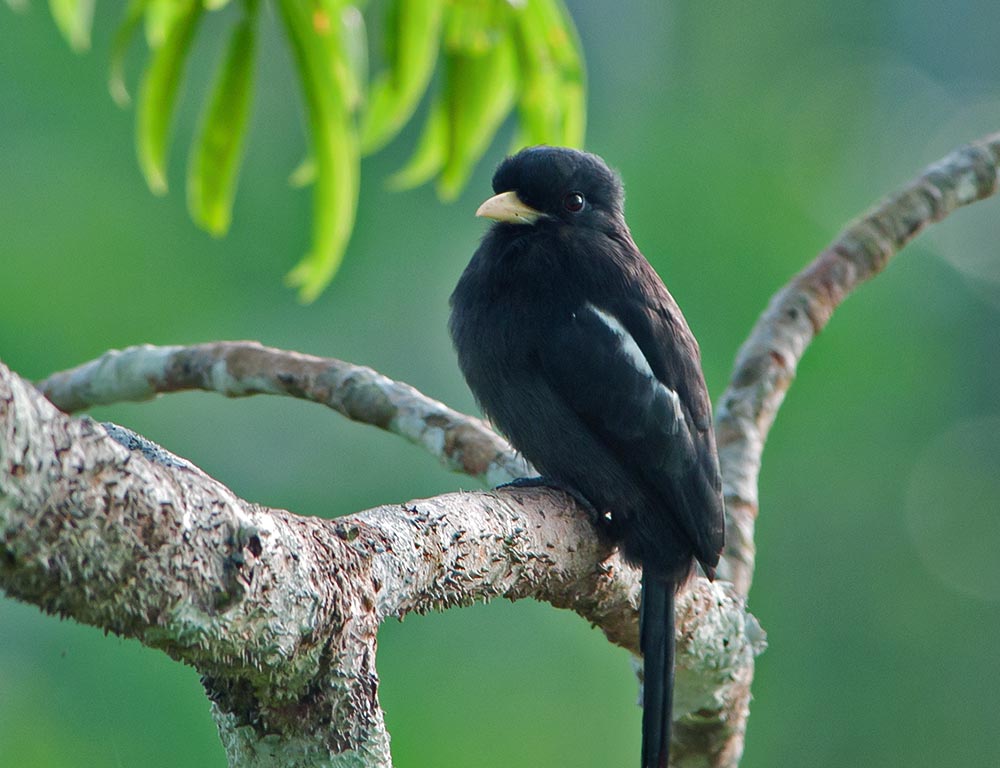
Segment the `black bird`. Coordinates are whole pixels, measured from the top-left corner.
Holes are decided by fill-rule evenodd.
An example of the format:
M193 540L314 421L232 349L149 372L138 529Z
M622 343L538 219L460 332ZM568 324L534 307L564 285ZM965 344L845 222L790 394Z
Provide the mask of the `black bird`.
M624 218L622 181L598 156L570 149L542 146L525 149L501 163L493 178L494 195L479 208L476 215L495 220L460 279L451 298L450 328L461 368L476 399L491 420L544 476L536 481L564 488L588 503L599 524L615 538L627 560L643 568L639 642L644 658L642 768L666 768L669 758L674 657L673 595L699 562L708 578L713 578L724 540L724 512L719 467L711 421L711 407L700 365L700 350L676 302L634 243Z

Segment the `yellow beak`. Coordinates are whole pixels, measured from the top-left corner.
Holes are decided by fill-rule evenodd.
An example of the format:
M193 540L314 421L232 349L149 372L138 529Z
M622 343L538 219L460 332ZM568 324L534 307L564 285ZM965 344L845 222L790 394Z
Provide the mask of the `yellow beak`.
M508 191L496 195L488 199L477 209L476 216L503 222L522 224L532 224L545 215L541 212L525 204L514 191Z

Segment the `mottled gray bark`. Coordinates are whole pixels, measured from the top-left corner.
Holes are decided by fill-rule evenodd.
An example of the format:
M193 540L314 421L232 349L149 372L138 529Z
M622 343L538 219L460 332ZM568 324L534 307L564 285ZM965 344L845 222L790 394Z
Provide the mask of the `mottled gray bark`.
M493 597L532 598L573 610L603 630L611 641L636 651L638 576L597 533L566 495L542 488L454 494L373 509L332 521L305 517L248 503L187 462L124 432L59 412L29 384L0 365L0 585L10 596L138 640L200 670L232 765L261 766L390 766L388 739L378 701L375 659L377 626L388 617L440 609ZM728 700L733 683L744 677L763 641L758 627L730 586L698 580L680 601L679 714Z
M338 360L265 347L254 341L235 341L186 346L139 346L106 352L101 357L70 370L57 373L39 383L39 387L61 410L71 413L100 404L148 400L162 393L194 389L213 391L231 398L263 394L292 396L323 404L351 419L394 433L431 452L446 468L473 476L491 487L531 473L529 465L513 453L508 443L481 420L455 411L403 382L394 381L371 369Z

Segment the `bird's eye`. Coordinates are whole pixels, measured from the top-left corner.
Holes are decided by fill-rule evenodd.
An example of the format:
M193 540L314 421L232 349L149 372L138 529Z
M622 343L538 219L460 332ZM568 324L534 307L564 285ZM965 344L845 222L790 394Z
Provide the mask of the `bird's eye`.
M585 199L582 193L576 192L571 192L565 196L563 202L565 209L570 212L575 213L582 211L585 205Z

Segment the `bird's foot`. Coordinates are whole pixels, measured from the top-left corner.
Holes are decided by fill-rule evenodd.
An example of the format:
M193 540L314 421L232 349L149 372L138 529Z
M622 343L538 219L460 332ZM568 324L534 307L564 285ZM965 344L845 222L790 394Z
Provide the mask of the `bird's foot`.
M562 486L555 481L541 476L534 476L530 477L519 477L509 482L498 485L497 488L518 488L545 487L556 488L562 490Z
M561 491L572 497L577 503L596 519L600 515L592 503L576 490L558 481L540 476L518 478L508 483L501 484L498 488L503 488L507 487L516 488L545 487Z
M498 488L519 488L546 487L561 491L573 498L581 508L585 510L601 532L611 536L613 529L612 515L609 511L601 512L586 498L575 489L555 480L540 476L518 478L510 482L499 485Z

